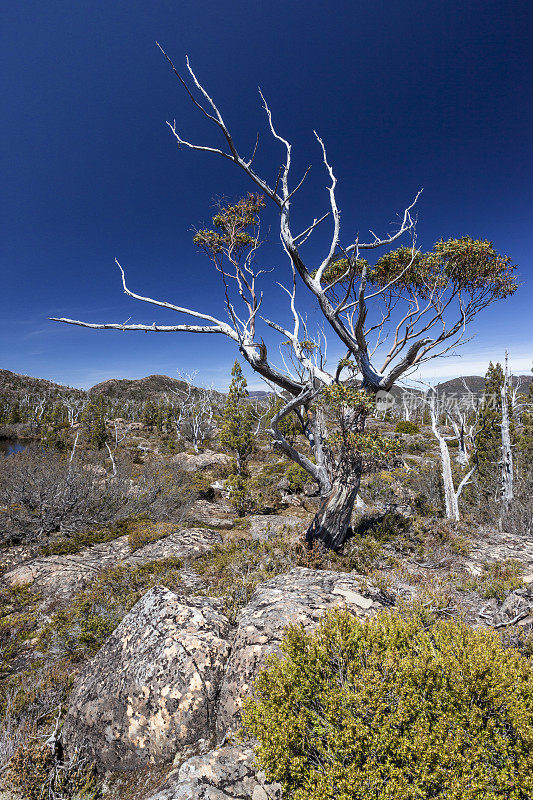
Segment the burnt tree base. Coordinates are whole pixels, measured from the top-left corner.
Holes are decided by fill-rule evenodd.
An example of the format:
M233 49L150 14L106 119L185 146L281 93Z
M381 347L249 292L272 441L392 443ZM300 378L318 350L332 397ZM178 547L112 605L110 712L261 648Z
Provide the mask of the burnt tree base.
M356 484L352 483L345 485L336 485L328 496L324 498L320 507L306 533L306 542L311 546L316 540L328 549L337 550L344 544L351 531L350 523L359 488L359 480Z

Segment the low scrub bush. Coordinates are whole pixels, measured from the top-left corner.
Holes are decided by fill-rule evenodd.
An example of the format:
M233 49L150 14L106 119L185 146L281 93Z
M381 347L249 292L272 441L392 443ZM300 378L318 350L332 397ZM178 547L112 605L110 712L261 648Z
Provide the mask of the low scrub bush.
M76 458L71 464L66 456L47 450L29 448L4 460L0 472L0 519L4 541L11 542L42 538L56 532L74 533L89 528L100 527L134 515L149 513L152 520L183 518L188 506L188 484L183 474L173 465L164 465L158 462L137 466L126 455L119 463L118 476L112 476L105 473L94 454L85 454L83 461ZM68 548L61 552L76 552Z
M61 538L42 547L40 552L44 555L61 555L77 553L86 548L102 543L114 540L122 536L126 535L130 536L146 518L133 517L121 520L107 527L99 528L92 530L76 531L67 537Z
M465 583L464 588L478 591L485 599L495 598L500 601L504 600L508 594L523 585L522 575L524 566L521 562L513 559L504 559L503 561L484 564L481 574L478 577L469 579Z
M242 537L222 545L216 545L210 552L203 554L195 561L194 569L207 582L209 594L225 597L226 613L233 622L236 618L239 611L250 599L256 586L260 583L275 576L289 571L295 564L294 555L283 534L267 541L251 540L244 531Z
M269 779L281 782L286 800L517 800L529 800L533 795L533 675L530 662L514 649L505 649L495 631L474 630L461 623L441 620L424 626L415 613L405 618L389 611L363 623L344 610L330 613L315 632L308 633L296 626L288 629L281 645L282 657L273 656L255 683L255 696L245 706L245 729L259 740L258 763Z
M214 477L210 471L198 471L193 474L191 480L191 487L193 491L197 493L200 498L208 500L213 500L215 496L215 491L211 485L214 481Z
M420 433L420 429L418 425L410 421L403 420L398 422L395 427L395 432L400 433L407 434L411 435Z
M14 667L25 655L29 641L34 634L37 624L39 615L38 608L38 597L25 587L5 587L0 588L0 695L1 693L1 682L13 671Z
M301 467L297 464L291 462L286 471L286 476L290 485L290 493L298 493L302 492L304 485L312 480L309 474Z
M19 747L10 760L8 774L12 788L22 791L25 800L98 800L101 796L93 766L86 759L76 755L68 760L61 759L50 745L41 743L37 740L28 745Z

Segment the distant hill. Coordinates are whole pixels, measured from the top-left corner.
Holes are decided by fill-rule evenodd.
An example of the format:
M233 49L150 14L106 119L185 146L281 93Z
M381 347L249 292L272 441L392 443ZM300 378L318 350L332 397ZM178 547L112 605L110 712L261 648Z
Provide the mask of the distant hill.
M80 396L86 393L82 390L64 386L45 379L22 375L6 370L0 369L0 394L6 396L16 398L23 396L24 394L39 395L75 394Z
M145 401L149 399L157 400L177 390L184 390L187 385L184 381L165 375L152 375L139 379L111 379L97 384L88 390L89 394L95 396L101 395L110 399ZM0 369L0 395L6 395L13 398L21 398L24 394L39 395L50 395L67 394L81 396L85 394L84 390L64 386L45 379L22 375L6 370ZM444 381L436 386L438 392L443 394L462 393L466 391L465 386L477 396L482 395L484 388L484 376L467 376ZM533 379L531 375L512 376L513 384L523 386L525 392ZM262 390L250 390L250 398L264 400L272 393ZM404 390L400 387L393 387L392 393L400 397ZM225 397L223 392L215 392L220 398Z
M88 390L90 395L104 396L110 399L114 399L144 401L149 399L156 400L175 391L187 389L187 383L178 379L163 375L152 375L138 379L111 379L97 384Z
M436 387L438 393L447 394L464 393L468 391L472 392L474 395L479 396L483 394L485 383L485 378L480 376L466 376L464 377L456 378L440 383ZM524 391L527 391L529 384L533 378L531 375L522 375L516 376L512 375L512 385L523 387Z

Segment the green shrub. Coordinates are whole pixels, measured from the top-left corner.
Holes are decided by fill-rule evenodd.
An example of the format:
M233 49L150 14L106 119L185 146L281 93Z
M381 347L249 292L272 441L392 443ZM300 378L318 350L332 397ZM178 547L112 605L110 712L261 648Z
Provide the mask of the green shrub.
M148 544L169 536L177 530L176 525L169 522L163 522L155 524L144 518L140 518L130 523L128 537L128 544L132 553Z
M299 493L302 491L305 484L311 481L310 475L301 467L295 463L291 463L286 471L286 476L289 482L291 493Z
M503 601L508 594L523 585L523 581L521 577L523 570L523 564L519 561L512 559L504 559L503 561L484 564L481 574L477 577L468 579L464 584L463 588L477 591L486 599L494 598Z
M250 493L250 482L248 478L238 474L234 474L229 476L226 482L226 486L229 490L229 500L232 505L239 516L243 516L252 510L254 504L253 499Z
M193 474L191 481L193 491L197 492L200 498L208 500L213 500L215 496L215 491L211 485L214 481L212 473L205 471L198 471Z
M363 623L343 610L329 614L315 632L307 634L301 627L289 627L282 644L283 657L273 656L255 683L255 697L245 705L245 729L259 740L258 763L269 779L281 782L286 800L499 800L529 800L533 795L533 677L530 662L514 649L505 649L495 631L475 630L454 621L437 621L426 628L415 614L406 618L389 611Z
M433 442L425 439L418 438L404 443L404 452L410 453L414 455L421 455L426 453L434 449Z
M247 533L243 532L242 537L213 547L211 551L201 554L195 561L194 568L207 584L209 594L223 597L227 614L232 622L236 619L241 608L248 603L257 585L279 574L288 572L296 562L295 555L286 541L286 532L266 541L250 539Z
M86 548L102 543L114 540L122 536L130 534L132 529L141 521L148 519L145 517L132 517L121 520L107 527L82 531L76 531L64 538L59 539L41 548L41 553L46 556L53 555L58 555L75 554Z
M360 519L354 531L354 535L361 535L370 534L376 539L381 542L385 542L398 537L407 537L410 532L412 523L409 518L396 511L388 511L383 514L375 515L363 515Z
M409 421L404 420L400 421L396 424L395 431L397 433L409 434L411 435L420 433L420 429L418 425Z
M34 635L38 622L38 597L25 586L5 586L0 588L0 686L5 677L11 674L19 659L23 657L28 648L28 643Z

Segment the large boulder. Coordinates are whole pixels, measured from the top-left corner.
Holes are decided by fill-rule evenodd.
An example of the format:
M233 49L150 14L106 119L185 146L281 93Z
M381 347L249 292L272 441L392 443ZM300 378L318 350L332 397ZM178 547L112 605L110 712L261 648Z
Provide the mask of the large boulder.
M217 734L222 741L227 733L238 729L241 721L242 700L251 692L254 680L269 654L278 650L285 627L290 624L301 624L307 630L315 627L323 615L334 607L345 606L360 618L374 614L382 606L378 601L368 596L368 590L361 588L364 578L352 574L296 568L286 574L278 576L259 585L239 618L236 634L220 691L217 719Z
M230 626L216 599L195 597L184 599L162 587L154 587L137 603L76 680L63 729L63 743L68 753L81 746L101 769L128 770L171 761L176 753L192 747L196 753L208 749L214 727L214 708L223 671L230 649L228 639Z
M3 580L12 586L29 586L44 597L62 605L80 591L103 570L113 567L131 554L127 536L123 536L111 541L102 543L86 548L75 554L43 556L27 562L4 574Z
M211 550L213 546L222 542L222 538L218 532L205 528L184 528L153 542L148 543L124 558L124 564L141 565L153 560L160 560L170 558L178 558L186 561L191 560Z
M147 800L281 800L281 790L279 784L268 784L262 772L256 772L253 765L254 755L252 748L241 746L226 746L197 757L186 760L177 771L170 776L164 787Z
M224 467L229 467L231 464L231 457L225 454L212 452L208 449L202 453L197 454L183 453L178 453L172 457L172 462L178 465L179 468L188 473L195 472L201 470Z
M214 502L210 502L200 498L194 502L190 510L189 518L195 522L204 524L211 528L231 528L237 520L235 509L224 499L220 499Z
M274 538L280 533L284 531L292 532L303 530L306 525L306 521L300 517L289 515L253 515L248 518L250 526L250 535L252 539L261 540L266 540L270 538Z

